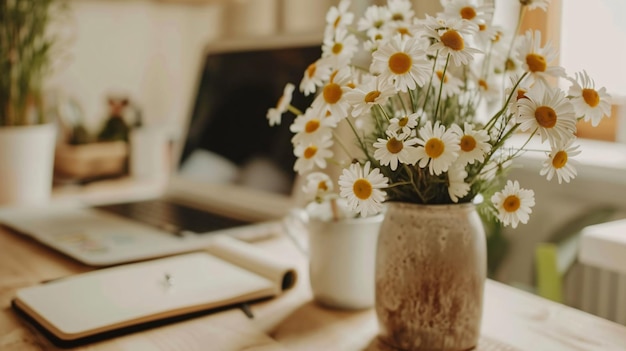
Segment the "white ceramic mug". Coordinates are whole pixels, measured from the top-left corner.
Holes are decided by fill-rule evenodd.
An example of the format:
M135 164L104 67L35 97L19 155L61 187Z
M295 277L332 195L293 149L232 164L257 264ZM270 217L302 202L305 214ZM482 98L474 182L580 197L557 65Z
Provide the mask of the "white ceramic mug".
M309 265L310 283L315 300L324 305L330 307L346 309L361 309L373 307L375 299L375 259L378 234L383 218L383 214L371 217L344 219L336 221L327 221L311 218L306 225L309 238Z

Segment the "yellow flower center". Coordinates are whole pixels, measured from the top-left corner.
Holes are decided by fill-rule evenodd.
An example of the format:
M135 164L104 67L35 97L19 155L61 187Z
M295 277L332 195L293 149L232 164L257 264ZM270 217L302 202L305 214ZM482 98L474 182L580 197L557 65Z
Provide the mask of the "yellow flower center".
M376 28L380 28L384 25L384 21L380 20L378 21L377 21L372 25Z
M395 13L394 15L393 13L392 20L395 21L402 21L404 20L404 16L400 13Z
M412 65L412 60L410 56L403 52L399 52L390 56L388 63L389 68L391 72L398 75L408 73Z
M318 190L324 191L328 191L328 187L325 181L320 181L317 188L318 188Z
M511 58L507 58L506 62L505 63L505 67L506 71L515 71L517 66L517 64Z
M353 82L349 82L348 84L347 82L347 87L348 87L352 89L356 88L356 84Z
M398 123L398 124L400 127L404 127L408 124L409 120L410 119L406 116L402 118L401 118Z
M312 78L314 75L316 71L316 67L317 68L315 63L311 63L307 68L306 73L309 78Z
M445 146L444 142L440 139L436 138L430 138L425 145L425 151L427 155L431 158L437 158L442 155L445 150Z
M488 28L487 27L486 25L481 23L481 24L478 25L479 31L484 31Z
M396 32L404 36L404 35L411 36L411 34L407 27L400 27L396 29Z
M343 49L343 44L341 43L335 43L332 48L332 50L333 54L337 55L340 54Z
M517 95L516 99L519 100L525 98L527 98L525 94L526 94L526 90L524 89L518 89L517 91Z
M504 201L502 207L503 205L504 210L510 213L515 212L520 208L521 204L520 198L515 195L509 195Z
M381 92L379 91L372 91L368 93L367 93L364 99L365 102L368 103L373 103L381 94Z
M329 104L334 104L338 102L341 98L343 93L341 88L338 84L334 83L329 83L324 87L323 92L323 97L325 101Z
M529 68L530 73L531 72L543 72L546 70L547 64L545 58L542 56L537 54L531 53L526 56L526 62Z
M547 106L541 106L536 109L535 113L535 117L538 124L542 127L547 128L551 128L555 126L557 121L557 115L555 111L551 107Z
M474 8L470 6L465 6L467 7L463 7L460 11L460 14L462 18L467 20L471 20L476 17L477 14Z
M475 149L477 143L476 142L475 138L469 135L465 135L461 138L460 145L461 149L466 152L469 152Z
M586 103L591 107L595 107L599 104L600 100L599 94L598 94L596 90L587 88L582 90L582 95Z
M457 31L453 30L447 30L441 37L441 42L447 47L448 47L453 50L458 51L463 50L464 48L464 41L462 37Z
M483 89L485 91L487 91L489 87L488 83L483 79L479 79L478 82L479 87Z
M448 79L447 78L447 74L445 77L443 71L439 70L440 71L436 71L436 73L439 79L443 81L445 83L447 83Z
M567 164L568 159L568 155L567 152L563 151L558 151L555 155L552 161L552 164L555 169L559 169L563 167Z
M390 153L396 154L402 151L403 147L403 143L395 138L393 137L388 140L388 141L386 145L387 149Z
M317 152L318 148L316 146L312 145L312 146L307 147L304 152L303 155L305 159L310 159L314 157Z
M494 37L493 39L492 37L492 42L499 42L503 34L501 31L497 31Z
M362 200L366 200L369 199L372 194L373 188L371 184L367 179L361 178L355 181L353 185L353 191L356 197Z
M305 132L308 133L312 133L316 131L319 127L320 125L320 121L317 119L312 119L305 124Z

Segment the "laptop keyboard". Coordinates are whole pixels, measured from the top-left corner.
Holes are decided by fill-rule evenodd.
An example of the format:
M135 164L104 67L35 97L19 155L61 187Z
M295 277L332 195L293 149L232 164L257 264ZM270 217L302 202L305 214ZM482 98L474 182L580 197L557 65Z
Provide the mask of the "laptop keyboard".
M209 212L178 204L165 200L156 199L134 202L99 206L95 207L98 209L156 227L171 233L182 236L186 232L193 232L198 234L250 224L247 222L223 216Z

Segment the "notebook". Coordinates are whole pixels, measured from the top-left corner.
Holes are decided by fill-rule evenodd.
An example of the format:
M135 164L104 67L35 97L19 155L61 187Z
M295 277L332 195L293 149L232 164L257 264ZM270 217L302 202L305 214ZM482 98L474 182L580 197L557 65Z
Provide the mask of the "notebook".
M177 171L170 177L166 191L157 198L130 204L110 204L95 207L78 204L38 208L0 208L0 223L18 232L29 236L79 261L92 266L108 266L202 249L217 235L230 235L245 240L257 240L280 233L283 217L293 206L292 189L295 183L294 160L288 123L270 127L265 116L268 108L274 106L281 95L286 82L299 81L308 65L320 57L319 37L278 37L217 41L207 46L199 71L185 138L176 148Z
M226 236L217 237L204 252L195 252L101 269L62 278L17 290L12 305L17 312L34 325L57 346L70 347L151 327L236 305L273 297L294 286L297 279L296 269L257 247ZM251 309L243 304L244 311L253 319Z

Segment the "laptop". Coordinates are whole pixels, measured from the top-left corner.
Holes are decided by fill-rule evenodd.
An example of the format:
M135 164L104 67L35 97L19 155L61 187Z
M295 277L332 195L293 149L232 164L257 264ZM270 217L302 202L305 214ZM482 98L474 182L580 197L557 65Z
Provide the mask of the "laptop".
M281 232L282 220L294 204L292 190L296 181L289 123L270 127L265 116L267 109L275 105L287 82L299 82L307 66L321 56L320 37L278 37L263 39L219 41L209 45L204 52L197 79L184 139L175 147L177 169L169 178L165 191L157 197L124 203L109 203L95 206L79 204L63 205L58 204L35 208L0 208L0 223L19 233L26 235L70 257L90 266L108 266L199 250L207 246L216 235L230 235L246 241L260 240ZM294 104L306 107L311 98L294 96Z

